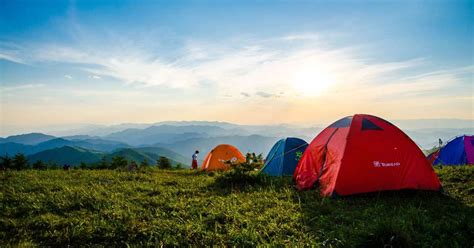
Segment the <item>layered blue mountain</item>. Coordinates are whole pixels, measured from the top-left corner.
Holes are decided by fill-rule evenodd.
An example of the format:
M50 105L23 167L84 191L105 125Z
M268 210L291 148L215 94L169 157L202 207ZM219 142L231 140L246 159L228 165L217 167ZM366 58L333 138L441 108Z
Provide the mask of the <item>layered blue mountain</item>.
M127 129L123 131L110 134L104 137L105 139L128 143L128 144L137 146L140 145L148 145L158 143L170 143L195 138L202 138L225 135L230 131L228 130L214 126L197 125L181 126L161 125L153 126L143 129Z
M48 135L40 133L31 133L27 134L23 134L10 136L9 137L0 139L0 143L15 143L27 145L34 145L51 140L57 138L54 136Z
M196 150L201 150L200 160L215 146L222 143L232 144L238 148L244 153L251 152L267 154L274 142L284 137L297 137L310 141L318 134L321 129L317 127L306 128L290 125L241 125L223 122L193 121L171 121L152 124L122 124L109 126L91 125L83 129L65 130L50 133L60 135L69 135L61 137L38 133L31 133L0 138L0 155L8 154L12 156L19 152L29 155L66 146L84 149L93 153L102 152L106 156L121 149L132 149L124 154L131 158L137 158L156 159L156 156L150 156L147 151L136 149L144 149L148 147L160 147L176 153L168 156L180 157L173 160L188 165L192 153ZM438 137L445 141L459 134L473 134L472 122L464 122L450 121L449 125L453 124L453 128L445 128L445 122L422 121L416 127L412 122L402 123L407 134L421 146L428 149L438 145ZM410 125L417 129L409 129Z
M185 167L189 166L189 162L181 155L167 149L156 147L134 148L125 148L116 150L108 153L79 147L63 146L64 147L55 148L43 151L30 155L27 157L30 163L33 163L39 160L48 163L60 165L60 166L66 164L73 166L78 166L83 162L89 165L97 163L104 158L110 163L115 156L123 156L128 162L133 161L140 163L146 159L151 166L155 165L157 160L162 156L168 158L173 166L180 164Z
M78 147L100 151L107 152L112 151L119 148L130 147L130 145L121 142L98 139L71 140L59 138L54 138L47 141L34 145L28 145L11 142L3 143L0 144L0 154L2 155L6 154L13 155L17 153L23 153L27 155L36 153L50 149L64 147L62 146Z
M192 154L195 150L199 150L201 155L198 159L202 160L206 154L216 146L220 144L231 144L238 148L242 153L253 152L266 154L272 146L278 139L274 137L267 137L258 135L242 136L235 135L233 136L225 136L202 138L193 138L185 140L175 142L171 143L158 143L153 146L155 146L167 148L176 152L184 155L190 158Z
M64 146L63 147L46 150L31 155L27 157L30 163L33 163L39 160L48 163L60 165L60 166L66 164L76 166L82 162L90 164L91 163L98 162L105 154L98 151L94 151L78 147Z
M174 165L180 164L183 166L188 167L190 163L188 159L181 155L177 153L167 149L158 147L144 147L142 148L130 148L120 149L111 153L106 156L106 159L110 161L114 156L120 156L124 157L128 161L134 161L138 163L143 162L141 161L147 160L150 165L154 165L158 159L162 156L168 158L173 166Z

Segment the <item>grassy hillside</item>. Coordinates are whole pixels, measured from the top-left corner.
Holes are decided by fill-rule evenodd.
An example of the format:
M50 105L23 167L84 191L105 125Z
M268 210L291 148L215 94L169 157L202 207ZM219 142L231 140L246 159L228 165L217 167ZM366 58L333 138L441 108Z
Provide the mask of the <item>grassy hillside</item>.
M28 156L28 160L32 163L36 162L38 160L45 162L53 162L60 165L66 164L73 165L78 165L82 162L87 163L91 163L99 161L105 153L90 150L78 147L62 146L64 147L47 150Z
M106 158L110 161L113 157L118 155L123 156L126 160L131 161L135 161L139 163L144 160L148 160L148 162L154 165L160 156L164 156L168 158L173 165L180 163L183 165L188 165L189 162L186 163L182 156L166 149L162 148L150 147L145 148L130 148L120 149L112 153L107 155Z
M159 147L141 147L139 148L134 148L134 150L148 154L152 154L150 155L153 156L155 160L159 159L159 156L164 156L170 159L186 165L190 164L191 158L191 156L188 158L171 150Z
M58 246L96 244L107 246L158 246L163 245L190 246L214 245L225 246L253 246L261 244L297 246L352 247L382 247L385 243L397 247L472 247L474 243L474 167L444 168L437 171L444 185L445 193L414 191L376 193L335 199L321 198L315 191L299 192L295 190L288 179L257 177L247 181L246 186L238 186L215 175L195 173L188 170L174 171L151 170L146 172L134 173L111 171L32 171L8 172L0 174L1 189L0 194L0 242L5 246Z
M60 165L67 164L75 166L79 165L83 162L90 165L98 162L104 155L109 162L110 162L114 156L122 156L127 160L139 163L146 159L151 165L155 165L160 156L164 156L168 158L174 166L180 163L185 166L189 166L189 162L182 156L174 152L164 148L155 147L133 148L127 148L119 149L111 153L107 153L78 147L65 146L43 151L27 156L31 164L38 160L42 160L44 162L52 162Z

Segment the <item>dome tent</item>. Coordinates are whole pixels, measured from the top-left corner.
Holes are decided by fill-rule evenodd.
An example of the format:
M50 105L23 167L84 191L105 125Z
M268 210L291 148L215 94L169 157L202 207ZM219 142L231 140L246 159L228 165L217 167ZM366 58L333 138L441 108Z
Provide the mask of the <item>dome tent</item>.
M292 176L299 160L302 154L305 150L308 145L306 141L298 138L293 138L289 137L291 138L282 139L275 143L266 157L264 166L261 170L262 173L274 176Z
M246 160L240 151L235 147L231 145L226 144L222 144L217 146L209 152L203 161L201 168L203 170L209 171L220 170L226 170L230 168L224 161L230 161L233 163L245 162Z
M432 163L437 159L439 155L440 149L436 149L436 150L427 155L426 157L430 164L434 164Z
M443 147L439 151L439 153L436 159L433 163L433 165L455 165L474 164L474 136L463 135L456 138L450 141Z
M426 159L423 153L409 137L394 125L380 118L370 115L359 114L340 119L323 130L309 145L298 164L295 172L294 178L299 189L311 189L318 181L321 194L325 196L346 195L387 190L413 189L434 190L441 190L441 184L432 167Z

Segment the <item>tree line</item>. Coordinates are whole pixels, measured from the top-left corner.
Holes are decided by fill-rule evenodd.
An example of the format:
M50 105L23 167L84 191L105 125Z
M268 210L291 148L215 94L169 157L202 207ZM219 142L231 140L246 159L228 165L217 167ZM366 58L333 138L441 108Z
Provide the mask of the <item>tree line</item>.
M12 157L7 154L0 157L0 170L19 170L34 169L38 170L55 169L68 169L72 166L68 164L58 164L52 161L46 161L38 160L33 163L31 163L23 153L19 153ZM115 155L110 161L103 157L99 162L89 163L82 162L77 166L72 168L89 169L122 169L135 170L139 168L144 169L152 167L149 161L145 159L138 164L136 161L129 161L120 155ZM173 168L170 160L164 156L160 156L158 160L156 160L155 166L160 169L169 169ZM183 164L177 164L175 168L178 169L182 168Z

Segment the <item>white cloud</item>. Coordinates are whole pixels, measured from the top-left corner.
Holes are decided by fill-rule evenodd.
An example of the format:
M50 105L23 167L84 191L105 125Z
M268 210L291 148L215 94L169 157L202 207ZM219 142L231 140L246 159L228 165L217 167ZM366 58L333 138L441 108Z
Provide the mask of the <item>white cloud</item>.
M106 49L98 49L86 42L78 46L65 46L54 44L27 47L31 52L32 62L57 62L70 64L92 74L88 78L99 79L105 76L115 78L129 84L136 84L142 86L162 86L181 89L193 89L201 87L213 87L217 94L227 94L227 92L258 92L266 94L255 94L264 98L276 94L267 92L285 92L284 97L311 97L323 94L333 94L336 90L338 95L358 92L365 97L377 90L377 95L384 95L393 92L412 94L428 90L439 91L462 81L458 75L462 73L459 69L449 69L438 72L422 71L427 60L418 58L400 61L377 63L371 59L363 56L363 52L353 47L338 48L329 48L321 45L322 35L311 33L289 35L269 40L235 40L220 43L188 42L182 49L182 53L171 59L141 46L130 46L128 42ZM68 80L73 78L69 75L64 75ZM201 82L207 82L205 86Z
M255 93L256 95L261 97L266 98L272 97L274 96L273 94L261 91L259 91Z
M26 84L22 85L18 85L5 87L0 87L0 92L12 92L20 90L30 89L44 87L44 84Z
M0 60L5 60L21 64L25 64L25 62L21 59L17 57L14 55L12 55L4 53L0 53Z

